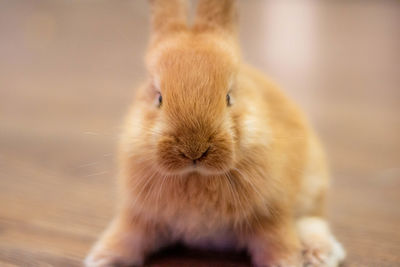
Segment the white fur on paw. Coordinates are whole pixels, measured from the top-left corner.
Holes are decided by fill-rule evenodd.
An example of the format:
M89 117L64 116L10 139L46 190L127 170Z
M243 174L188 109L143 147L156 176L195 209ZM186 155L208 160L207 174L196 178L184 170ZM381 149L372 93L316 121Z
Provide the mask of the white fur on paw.
M300 238L303 245L303 254L304 266L309 267L336 267L345 259L345 251L341 245L334 237L330 231L326 222L320 218L308 217L299 220L297 225Z
M144 260L140 259L132 259L134 258L125 259L120 256L110 252L106 251L94 250L88 255L84 261L84 263L85 267L110 267L119 266L117 267L124 266L142 266Z

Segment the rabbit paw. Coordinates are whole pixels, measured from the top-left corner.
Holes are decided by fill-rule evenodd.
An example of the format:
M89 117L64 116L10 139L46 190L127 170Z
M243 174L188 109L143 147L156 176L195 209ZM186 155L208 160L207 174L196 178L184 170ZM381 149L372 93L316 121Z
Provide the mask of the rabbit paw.
M325 221L319 218L310 218L302 218L298 223L299 234L303 245L303 259L305 267L338 267L345 257L345 251L341 245L334 237L330 231L328 226Z
M345 258L345 254L344 250L339 242L333 239L329 241L327 239L325 244L320 243L316 243L313 245L306 246L303 251L304 263L305 267L335 267L339 265Z
M108 250L104 248L96 248L85 258L84 265L87 267L107 267L138 266L143 266L144 257L139 255L135 255L135 253L125 254L127 253L120 253Z

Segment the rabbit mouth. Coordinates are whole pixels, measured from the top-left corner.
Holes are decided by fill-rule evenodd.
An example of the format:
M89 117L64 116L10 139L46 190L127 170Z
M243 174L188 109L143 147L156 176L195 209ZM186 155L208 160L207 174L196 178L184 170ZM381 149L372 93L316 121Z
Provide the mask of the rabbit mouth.
M184 153L177 149L171 149L171 148L159 151L159 157L158 164L160 167L162 172L173 175L183 175L193 173L198 173L205 176L216 175L225 173L231 169L231 152L225 151L214 146L210 146L203 151L197 154L192 155L188 155L188 153Z
M199 133L199 136L189 136L192 138L187 138L186 136L179 138L175 135L166 135L159 140L157 148L157 162L160 168L163 173L175 175L186 174L195 172L205 176L221 174L226 172L233 167L234 157L234 145L229 135L224 135L220 134L211 136L207 134L204 139Z

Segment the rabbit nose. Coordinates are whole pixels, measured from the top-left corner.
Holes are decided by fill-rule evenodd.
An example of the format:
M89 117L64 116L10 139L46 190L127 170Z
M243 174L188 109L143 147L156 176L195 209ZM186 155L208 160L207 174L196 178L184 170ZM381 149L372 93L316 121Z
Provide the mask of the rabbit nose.
M182 155L186 158L191 159L193 162L193 164L196 164L197 161L202 159L206 157L210 149L210 147L206 148L208 149L202 150L194 150L182 152Z

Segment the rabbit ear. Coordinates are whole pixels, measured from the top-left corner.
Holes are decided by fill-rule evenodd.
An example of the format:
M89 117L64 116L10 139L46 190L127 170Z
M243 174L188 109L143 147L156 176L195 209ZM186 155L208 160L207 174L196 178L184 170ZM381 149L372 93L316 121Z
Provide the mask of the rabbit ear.
M221 30L226 32L229 34L236 34L237 16L236 0L199 0L197 8L194 26L194 29L200 31L210 31Z
M186 4L186 0L149 0L150 5L151 9L151 16L152 32L153 36L159 37L165 34L176 31L182 30L187 28L187 19Z

